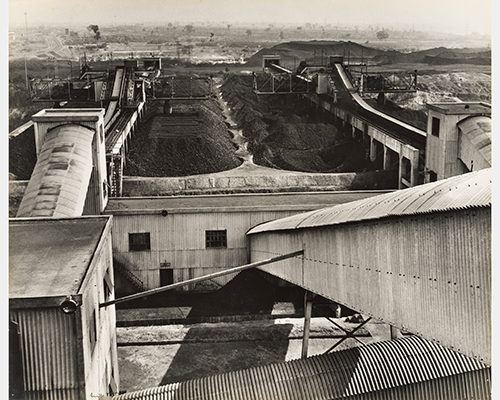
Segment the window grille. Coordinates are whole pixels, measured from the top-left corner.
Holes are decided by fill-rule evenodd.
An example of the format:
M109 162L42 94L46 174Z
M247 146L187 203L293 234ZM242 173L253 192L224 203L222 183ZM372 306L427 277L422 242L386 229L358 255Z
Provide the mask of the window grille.
M227 248L227 231L225 230L210 230L206 231L206 248Z

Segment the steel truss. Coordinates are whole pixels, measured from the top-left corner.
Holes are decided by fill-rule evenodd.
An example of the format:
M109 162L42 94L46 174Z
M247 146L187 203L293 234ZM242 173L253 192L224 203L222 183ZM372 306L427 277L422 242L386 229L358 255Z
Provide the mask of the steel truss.
M283 94L300 94L311 93L315 91L315 86L311 80L295 75L287 73L275 73L269 72L266 74L253 74L253 89L254 93L259 94L282 95Z

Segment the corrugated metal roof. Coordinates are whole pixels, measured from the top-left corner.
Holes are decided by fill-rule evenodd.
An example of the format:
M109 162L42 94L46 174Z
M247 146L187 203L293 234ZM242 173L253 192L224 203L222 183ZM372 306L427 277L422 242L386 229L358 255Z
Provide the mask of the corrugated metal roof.
M470 141L486 161L491 165L491 135L492 129L491 122L491 118L484 116L477 116L464 119L458 123L458 126L461 131Z
M377 219L390 216L398 216L447 211L451 210L491 206L491 169L486 169L435 182L378 196L292 216L256 226L250 230L248 234L270 231L285 230L334 225L351 222Z
M88 128L78 125L67 124L56 127L47 133L46 137L33 172L18 210L17 217L67 217L80 216L82 213L92 168L92 141L94 132Z
M183 382L171 384L115 396L114 400L139 399L176 399L180 400L195 399L212 399L239 400L246 399L279 400L338 399L370 393L385 391L404 386L433 382L432 388L438 386L440 390L434 394L433 399L448 399L450 385L448 380L436 381L440 379L470 372L483 370L489 373L489 367L473 359L416 336L404 338L362 346L318 356L281 363L272 364ZM468 390L467 385L471 386L467 375L461 375L457 389L464 395ZM488 386L486 378L483 385Z

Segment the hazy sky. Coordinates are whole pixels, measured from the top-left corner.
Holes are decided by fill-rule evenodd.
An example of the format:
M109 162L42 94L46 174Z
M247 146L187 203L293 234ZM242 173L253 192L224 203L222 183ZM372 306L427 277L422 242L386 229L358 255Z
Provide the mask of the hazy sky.
M145 22L195 22L208 21L234 23L265 22L303 24L307 22L325 24L359 24L412 26L416 29L430 28L434 30L467 33L473 32L490 33L491 25L491 0L80 0L9 0L9 16L10 24L25 24L25 11L29 24L60 24L65 25L76 24L80 25L97 24L125 24Z

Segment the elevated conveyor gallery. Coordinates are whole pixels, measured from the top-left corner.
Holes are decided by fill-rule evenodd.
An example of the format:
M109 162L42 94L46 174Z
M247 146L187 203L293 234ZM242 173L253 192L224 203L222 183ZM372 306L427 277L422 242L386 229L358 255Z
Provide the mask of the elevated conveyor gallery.
M491 365L491 246L489 233L491 229L491 168L367 199L284 218L256 226L248 232L251 262L301 250L305 255L260 268L271 274L391 325L436 342Z
M17 212L17 217L46 217L61 218L100 214L106 205L108 195L105 157L103 121L104 109L44 109L32 117L35 124L35 142L37 153L37 162Z
M82 215L88 187L92 170L92 140L95 132L86 127L73 124L67 124L55 128L47 133L37 162L18 211L17 217L52 217L57 218L78 216Z

